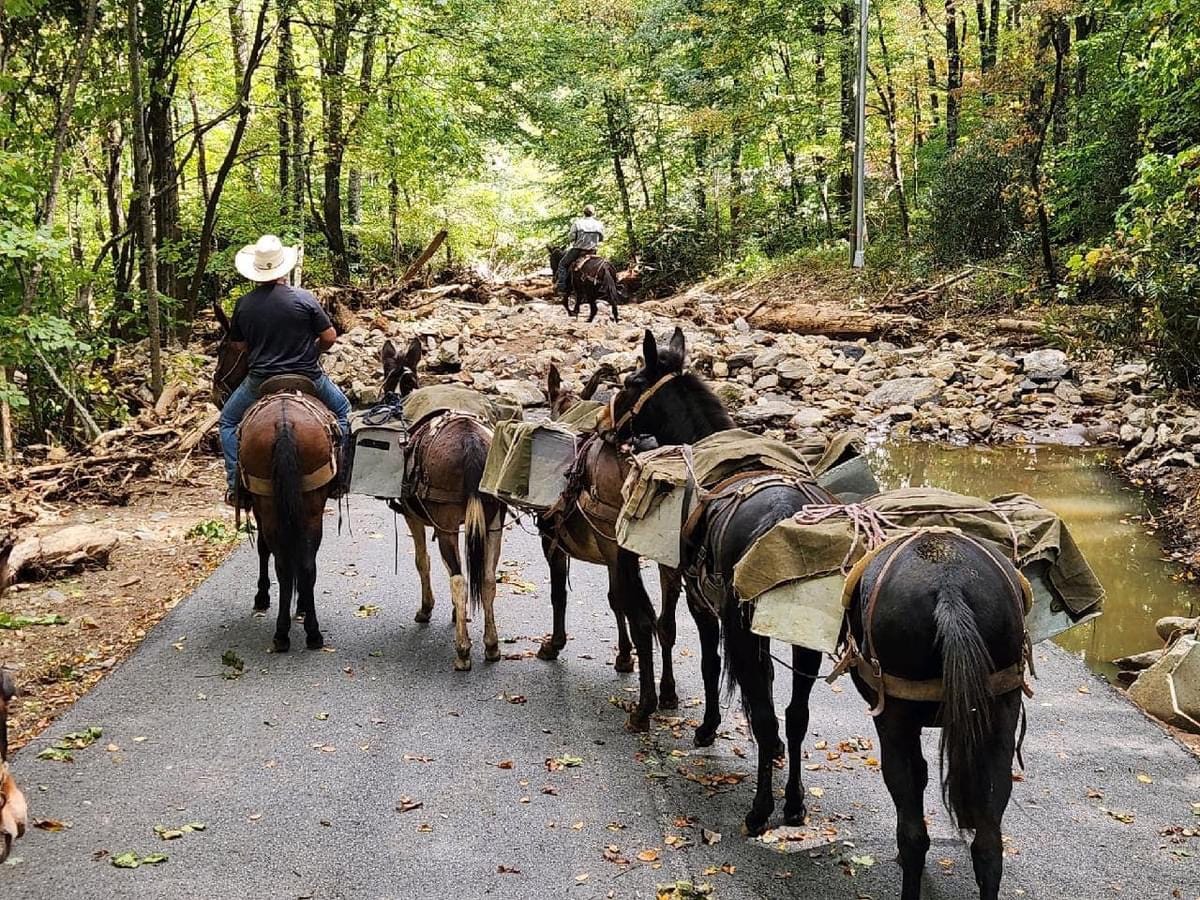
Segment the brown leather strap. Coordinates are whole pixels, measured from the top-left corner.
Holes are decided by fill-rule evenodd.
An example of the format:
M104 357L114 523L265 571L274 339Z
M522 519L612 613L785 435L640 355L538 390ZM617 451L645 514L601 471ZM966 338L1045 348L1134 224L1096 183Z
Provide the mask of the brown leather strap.
M919 702L941 702L944 698L944 679L917 680L904 678L886 673L877 673L871 662L861 656L853 663L859 675L878 695ZM1024 677L1025 666L1023 660L990 674L988 678L988 692L994 696L1020 689L1026 689Z
M330 460L313 472L301 476L301 492L306 493L324 486L333 480L337 473L336 458ZM253 495L270 496L274 495L273 480L252 475L242 471L242 481L247 490Z
M609 418L613 423L612 430L619 431L625 424L630 423L656 393L683 373L677 372L670 372L659 379L653 384L638 398L630 409L618 420L615 413L615 403L620 392L615 393L610 399L609 408Z

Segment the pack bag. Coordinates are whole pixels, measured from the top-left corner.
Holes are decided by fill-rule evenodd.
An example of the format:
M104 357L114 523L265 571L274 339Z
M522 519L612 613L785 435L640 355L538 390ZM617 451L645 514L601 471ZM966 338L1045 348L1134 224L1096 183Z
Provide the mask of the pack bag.
M368 410L352 414L350 421L352 437L350 492L385 499L402 498L405 493L405 464L410 428L399 401L386 401Z
M480 487L481 490L509 503L536 511L544 511L555 504L567 487L568 473L576 458L578 436L575 430L556 422L522 422L509 421L497 423Z

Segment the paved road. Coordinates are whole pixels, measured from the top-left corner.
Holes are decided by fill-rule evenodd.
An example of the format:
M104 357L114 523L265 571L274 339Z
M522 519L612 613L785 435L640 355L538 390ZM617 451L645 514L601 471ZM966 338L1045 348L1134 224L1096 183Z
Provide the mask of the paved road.
M244 546L155 629L138 652L14 762L35 818L66 820L72 827L57 833L32 830L0 873L0 898L134 897L643 898L678 878L710 883L718 899L764 897L849 898L894 896L900 882L893 843L894 812L868 748L837 753L839 743L874 734L854 689L817 688L810 753L813 824L770 844L738 836L752 790L752 747L736 717L727 712L727 738L702 753L692 750L690 727L666 721L644 739L622 732L625 715L612 700L632 697L637 677L612 671L613 636L602 570L576 565L568 623L574 637L556 664L532 659L533 637L548 629L547 575L533 536L511 529L503 551L537 591L502 586L497 608L504 652L516 657L486 666L477 629L473 673L453 673L447 580L437 572L438 605L431 626L413 624L417 593L410 542L401 534L399 574L394 574L392 518L379 505L358 503L351 535L328 528L318 600L330 652L268 655L273 620L249 615L256 555ZM1025 753L1029 768L1009 810L1006 898L1200 897L1200 839L1161 836L1170 827L1199 828L1200 765L1075 660L1043 646ZM931 786L928 802L934 836L925 895L935 898L975 897L968 852L951 832ZM677 652L683 717L698 716L698 644L685 612ZM99 726L104 736L69 764L34 759L36 753L64 733ZM108 855L167 852L168 863L131 870L114 868ZM207 829L163 843L152 829L203 821ZM217 676L227 649L246 660L245 675L232 681ZM547 758L577 756L582 764L550 773ZM745 774L741 784L713 786L714 775ZM701 828L724 833L719 844L703 845ZM656 848L659 862L639 862L636 854ZM401 796L424 805L398 813ZM603 858L613 845L629 866ZM365 604L380 607L371 617L354 615ZM1105 811L1134 816L1128 825Z

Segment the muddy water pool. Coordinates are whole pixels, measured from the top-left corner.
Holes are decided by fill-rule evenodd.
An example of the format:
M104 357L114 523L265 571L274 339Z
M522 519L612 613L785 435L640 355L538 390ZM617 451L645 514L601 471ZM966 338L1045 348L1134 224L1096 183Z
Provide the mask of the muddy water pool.
M987 499L1004 493L1021 492L1032 496L1063 517L1107 593L1103 614L1097 619L1074 628L1055 639L1066 649L1080 653L1094 670L1110 677L1115 671L1111 659L1160 646L1153 627L1157 618L1168 615L1197 615L1200 610L1200 588L1186 579L1178 566L1165 559L1160 541L1146 523L1150 510L1141 494L1123 483L1102 452L1060 447L961 448L921 443L886 443L870 448L871 466L884 489L914 486L934 486Z

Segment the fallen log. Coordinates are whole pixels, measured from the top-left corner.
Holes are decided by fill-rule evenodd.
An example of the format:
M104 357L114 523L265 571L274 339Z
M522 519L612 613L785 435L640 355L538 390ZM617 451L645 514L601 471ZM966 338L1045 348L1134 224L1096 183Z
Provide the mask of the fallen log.
M154 413L160 419L164 419L178 399L187 393L187 387L183 383L176 381L169 384L163 391L154 405Z
M436 233L425 248L404 274L400 281L407 282L414 277L437 251L448 236L448 232L444 229Z
M218 422L220 417L220 410L216 410L207 415L202 422L180 439L178 444L173 449L184 454L190 452L199 444Z
M118 533L88 525L75 525L42 537L32 537L21 541L13 548L9 561L9 568L14 580L33 580L85 568L106 566L112 550L120 543Z
M920 321L909 316L852 311L840 308L826 308L801 304L763 310L756 318L756 327L770 332L821 335L840 340L854 340L859 338L876 339L890 334L912 332L920 327Z

